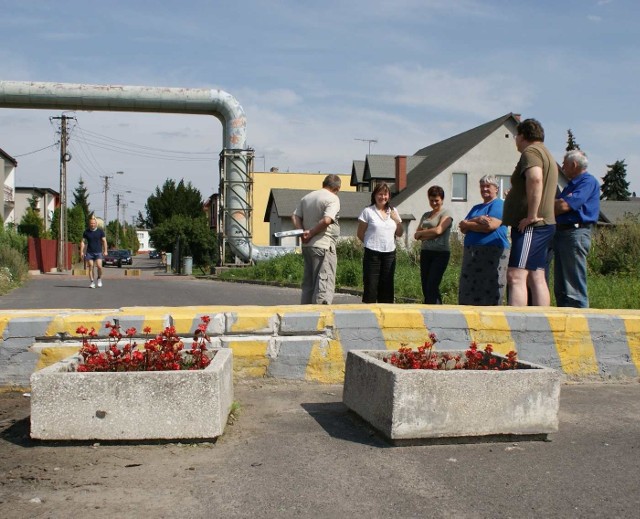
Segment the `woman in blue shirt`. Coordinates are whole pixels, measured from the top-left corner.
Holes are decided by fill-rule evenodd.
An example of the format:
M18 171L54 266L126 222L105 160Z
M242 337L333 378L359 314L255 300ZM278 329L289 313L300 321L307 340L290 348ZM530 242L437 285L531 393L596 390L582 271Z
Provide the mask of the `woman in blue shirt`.
M506 274L508 263L508 253L509 245L506 226L502 225L503 200L498 197L498 182L495 176L485 175L480 180L480 192L483 202L474 206L459 226L460 231L465 235L463 259L459 284L459 304L486 306L502 305L506 283Z

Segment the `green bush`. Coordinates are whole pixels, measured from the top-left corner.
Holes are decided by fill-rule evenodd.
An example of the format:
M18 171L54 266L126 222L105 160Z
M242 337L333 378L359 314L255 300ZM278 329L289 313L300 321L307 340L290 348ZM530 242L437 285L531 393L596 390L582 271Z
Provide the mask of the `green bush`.
M28 272L28 264L24 257L20 252L5 245L0 245L0 294L4 294L9 290L21 284L27 278Z
M594 235L592 249L588 259L590 270L588 281L591 308L640 308L640 282L636 257L640 254L640 224L632 221L617 228L598 229ZM302 283L303 259L301 254L288 254L242 269L232 269L220 275L221 279L258 279L263 281L282 282L296 285ZM398 248L395 281L395 292L397 300L423 302L419 263L420 243L414 243L408 249ZM354 240L343 240L338 247L338 263L336 283L338 287L362 289L362 247ZM451 239L451 258L440 287L444 304L457 304L459 279L463 246L459 240ZM602 268L609 269L616 266L607 276L600 274ZM553 299L553 269L550 282Z
M594 231L590 253L588 257L588 266L591 273L604 275L613 274L639 274L640 268L637 260L640 255L640 223L637 216L627 215L621 223L614 226L599 227Z
M0 247L4 246L12 249L16 250L26 258L27 256L27 252L28 236L18 233L12 229L3 229L0 225Z
M348 238L339 240L336 247L336 252L339 262L348 260L352 260L362 262L364 252L364 248L361 242L355 237Z

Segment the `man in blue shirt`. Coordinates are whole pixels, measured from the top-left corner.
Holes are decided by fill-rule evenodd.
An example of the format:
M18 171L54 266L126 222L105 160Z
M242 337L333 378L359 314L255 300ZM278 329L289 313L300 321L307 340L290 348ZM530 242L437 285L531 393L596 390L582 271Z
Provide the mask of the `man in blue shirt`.
M589 308L587 288L587 256L590 250L592 229L598 221L600 209L600 186L596 178L587 172L588 162L586 155L580 150L571 150L564 157L562 169L569 182L555 200L556 230L553 242L554 258L554 290L557 306L564 307Z

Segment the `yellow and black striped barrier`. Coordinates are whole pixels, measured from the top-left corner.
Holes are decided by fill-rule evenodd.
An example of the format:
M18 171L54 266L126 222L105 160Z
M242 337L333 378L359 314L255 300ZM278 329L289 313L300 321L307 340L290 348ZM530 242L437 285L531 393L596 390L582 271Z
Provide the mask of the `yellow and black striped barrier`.
M191 336L204 314L211 317L208 329L213 346L232 348L234 354L234 368L237 376L303 379L334 383L343 381L346 353L353 349L383 349L394 350L403 345L421 345L432 331L438 336L437 349L465 349L472 340L482 345L491 343L499 354L515 349L521 359L559 369L573 379L616 380L637 378L640 371L640 311L576 309L406 305L259 306L130 307L108 310L36 310L0 311L0 387L26 387L32 372L55 362L77 351L80 342L76 330L79 326L94 327L100 336L107 337L105 323L117 319L123 330L133 326L141 333L148 325L154 334L171 325L184 337Z

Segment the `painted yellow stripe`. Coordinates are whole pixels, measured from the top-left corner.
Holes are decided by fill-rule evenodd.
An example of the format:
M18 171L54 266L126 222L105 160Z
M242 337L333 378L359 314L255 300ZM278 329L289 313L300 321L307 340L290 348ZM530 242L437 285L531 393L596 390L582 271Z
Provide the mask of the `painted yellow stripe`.
M57 347L41 348L40 353L35 371L40 370L79 352L79 346L63 346L61 347Z
M25 319L43 317L50 318L57 313L64 310L10 310L6 311L0 311L0 341L11 321L14 319Z
M267 357L268 341L252 340L244 341L229 341L226 343L233 352L234 373L238 375L259 378L266 376L267 368L269 364L269 358Z
M275 318L275 313L273 309L263 309L252 307L252 308L238 312L232 312L234 321L230 327L230 331L235 333L250 332L256 333L257 332L270 330L272 327L272 323Z
M583 315L571 313L563 315L547 314L552 333L554 337L557 351L563 371L569 375L585 375L598 374L599 370L595 351L591 337L587 318Z
M417 308L406 308L394 306L379 306L371 308L377 319L387 350L396 350L404 346L409 346L414 348L423 344L429 337L429 332L425 325L423 313Z
M493 346L494 352L505 355L510 351L516 351L516 344L513 338L507 318L504 312L494 311L480 311L477 309L462 310L462 312L466 320L470 335L471 341L475 341L483 349L488 343Z
M191 335L195 331L194 326L194 320L201 315L207 315L213 320L215 315L224 313L230 309L228 307L220 306L189 306L185 307L172 307L174 308L159 307L151 309L147 308L143 309L147 314L149 310L160 313L167 318L170 316L178 334L183 335ZM157 327L150 324L153 321L149 318L145 318L145 326L151 326L154 333L157 333Z
M305 379L325 383L339 383L343 381L345 367L343 350L340 342L336 340L331 340L324 343L320 341L314 341L305 374Z
M622 315L621 317L624 323L629 350L631 359L636 368L637 372L640 373L640 317L638 316Z
M59 333L67 333L72 336L79 336L76 332L78 327L83 326L90 330L93 326L97 332L105 334L104 323L118 312L115 310L107 311L103 310L94 312L78 311L72 313L55 315L54 318L47 328L46 333L47 336L54 336Z

